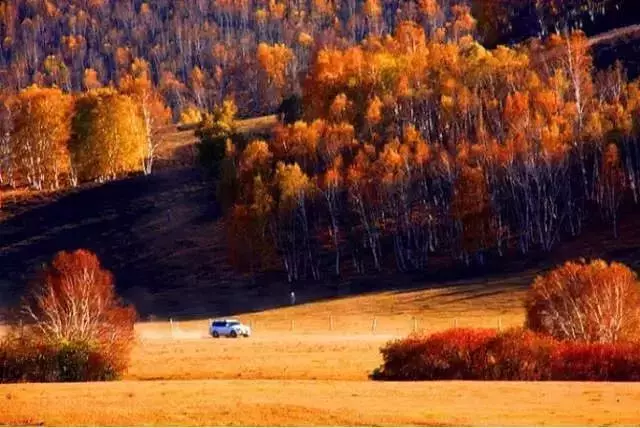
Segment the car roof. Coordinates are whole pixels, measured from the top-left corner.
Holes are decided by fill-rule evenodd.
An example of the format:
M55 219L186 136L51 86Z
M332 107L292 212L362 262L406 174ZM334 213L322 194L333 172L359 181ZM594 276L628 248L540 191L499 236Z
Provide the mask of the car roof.
M239 320L235 319L215 319L211 321L214 322L239 322Z

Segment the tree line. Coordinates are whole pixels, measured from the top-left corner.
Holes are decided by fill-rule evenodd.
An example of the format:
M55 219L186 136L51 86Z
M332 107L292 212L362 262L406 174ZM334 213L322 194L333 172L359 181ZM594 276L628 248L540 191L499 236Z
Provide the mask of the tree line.
M331 0L312 0L304 2L277 0L217 0L213 1L175 0L146 1L142 0L2 0L0 5L0 86L16 92L33 84L41 86L55 85L66 92L77 92L103 86L118 86L136 59L149 63L150 79L171 109L176 121L185 110L210 110L228 97L233 97L242 115L255 115L270 112L280 103L279 97L299 90L297 77L306 73L315 51L326 47L341 48L356 45L367 37L392 34L399 23L408 20L419 22L427 32L442 26L463 8L472 10L480 22L478 34L491 43L546 34L567 27L580 27L583 21L611 10L619 0L592 0L586 1L534 0L353 0L342 2Z
M68 93L57 87L42 87L33 85L14 94L4 93L0 98L0 184L15 187L27 185L36 190L47 190L76 185L80 182L110 180L132 172L151 173L157 146L162 143L161 129L170 123L170 112L149 80L146 63L139 61L132 66L132 72L121 80L119 87L96 88L80 93Z
M474 38L476 22L461 8L451 22L429 32L414 20L399 23L393 36L369 36L358 46L320 49L313 59L303 85L304 120L278 126L269 140L227 141L219 190L226 208L231 259L241 268L252 271L278 266L285 270L290 281L391 268L404 272L426 270L432 258L448 257L467 265L485 263L488 257L552 250L561 240L581 234L587 221L606 221L616 235L619 208L623 202L638 203L640 152L638 144L639 81L629 82L621 66L604 71L595 71L584 33L568 32L514 48L485 49Z

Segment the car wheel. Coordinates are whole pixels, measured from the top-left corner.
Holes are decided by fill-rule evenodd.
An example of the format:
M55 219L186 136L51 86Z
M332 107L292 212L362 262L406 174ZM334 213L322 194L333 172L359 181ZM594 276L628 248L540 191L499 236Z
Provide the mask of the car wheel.
M230 333L230 337L235 338L237 337L237 332L233 330Z
M219 333L217 331L213 331L212 335L214 338L218 338L219 337Z

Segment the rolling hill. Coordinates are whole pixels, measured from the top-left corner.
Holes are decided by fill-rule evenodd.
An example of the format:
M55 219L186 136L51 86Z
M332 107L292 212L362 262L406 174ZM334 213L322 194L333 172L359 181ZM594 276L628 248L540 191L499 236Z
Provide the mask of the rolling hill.
M57 251L87 248L97 253L106 267L114 272L119 290L145 316L180 316L189 317L261 310L285 304L291 287L278 271L252 279L234 272L226 260L224 229L215 199L214 187L194 165L196 139L193 128L172 126L165 130L166 143L158 156L155 173L149 177L137 176L101 185L85 185L69 191L36 194L25 190L3 191L0 215L0 307L14 305L40 265L48 261ZM348 275L339 281L329 279L295 285L298 295L309 300L376 290L432 286L448 279L514 273L555 263L574 257L603 257L627 261L636 267L640 258L640 229L632 208L620 218L621 239L613 240L609 229L594 225L590 232L573 241L563 243L550 254L537 254L525 260L503 260L480 271L441 269L415 275L400 275L393 272L355 277ZM589 43L604 56L620 49L631 49L640 32L637 24L592 36ZM278 121L274 115L237 121L238 132L251 134L267 132Z
M166 169L148 177L136 177L73 191L50 202L23 208L0 225L0 295L5 304L16 303L25 285L41 264L47 262L57 251L87 248L95 252L106 267L114 272L119 292L144 315L198 317L260 310L287 304L290 287L282 273L263 274L254 281L233 271L226 261L224 230L212 185L194 168ZM640 258L640 231L636 214L630 212L622 216L620 227L620 239L614 240L609 228L597 228L557 247L552 254L541 254L536 258L506 260L483 271L472 272L458 269L411 275L402 275L392 272L356 277L348 276L338 282L330 280L304 282L296 285L299 298L307 301L342 295L387 289L428 288L447 280L514 273L559 262L572 257L602 257L626 261L636 267Z
M235 272L227 262L224 229L215 199L215 187L194 165L196 139L192 130L166 129L167 142L158 157L156 172L150 176L136 176L100 185L87 185L68 191L51 194L8 193L3 196L5 218L0 227L0 306L13 306L41 264L48 262L57 251L87 248L95 252L106 267L114 272L119 292L145 316L199 317L262 310L287 304L291 286L280 272L267 273L252 279ZM621 217L619 239L614 240L610 228L597 225L577 239L563 243L550 254L533 255L524 260L516 258L500 260L482 270L452 269L448 266L413 275L390 272L360 276L347 275L339 281L328 278L317 282L303 282L295 285L299 298L306 301L379 290L421 288L431 288L448 280L494 276L515 275L575 257L602 257L625 261L636 267L640 259L640 227L632 209ZM238 131L251 134L268 130L277 121L274 116L238 121ZM623 32L627 37L637 31ZM599 40L612 40L601 35Z

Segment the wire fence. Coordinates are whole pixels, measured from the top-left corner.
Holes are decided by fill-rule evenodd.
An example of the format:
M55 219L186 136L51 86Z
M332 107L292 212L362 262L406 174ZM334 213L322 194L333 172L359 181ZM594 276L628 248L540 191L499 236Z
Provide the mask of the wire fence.
M253 336L276 334L280 335L287 334L358 335L385 335L404 336L410 334L430 333L455 328L480 328L495 329L499 331L509 328L522 325L522 318L517 315L493 316L456 316L437 318L414 316L393 315L381 316L336 316L313 316L281 318L253 317L247 316L237 320L250 327ZM173 338L205 337L209 336L209 327L213 319L194 321L180 321L169 318L168 322L161 322L151 323L141 328L149 330L163 330L170 333Z

